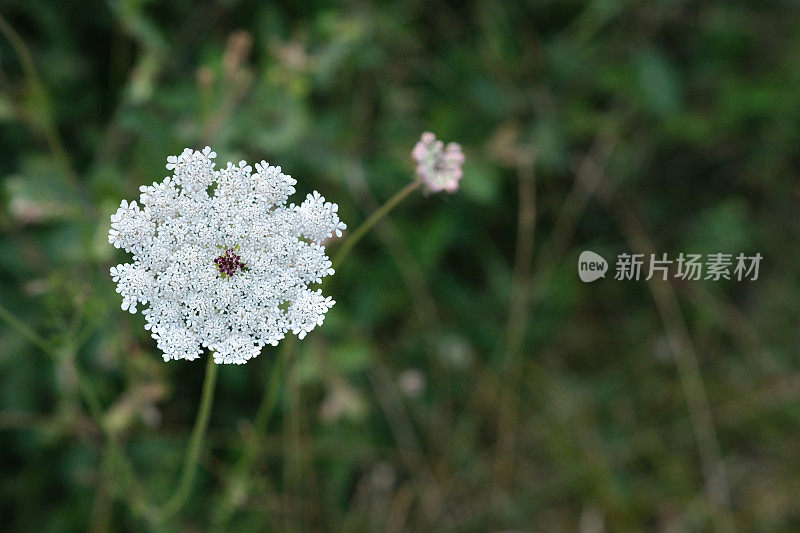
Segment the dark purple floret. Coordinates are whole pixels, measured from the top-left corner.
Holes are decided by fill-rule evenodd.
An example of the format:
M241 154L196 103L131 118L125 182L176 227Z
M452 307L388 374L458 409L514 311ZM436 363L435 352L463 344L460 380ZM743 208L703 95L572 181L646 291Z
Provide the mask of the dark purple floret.
M245 271L247 268L245 264L241 261L241 257L237 254L236 254L232 248L227 248L225 252L214 260L218 270L223 277L229 277L234 275L238 270Z

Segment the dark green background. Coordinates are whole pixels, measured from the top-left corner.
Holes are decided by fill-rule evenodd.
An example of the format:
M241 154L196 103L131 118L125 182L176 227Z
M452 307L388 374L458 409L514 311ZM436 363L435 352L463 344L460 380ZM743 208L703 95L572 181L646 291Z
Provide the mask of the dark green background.
M577 1L437 3L419 1L273 4L241 1L169 1L52 2L23 0L0 2L0 304L55 347L49 356L4 320L0 326L0 521L3 530L61 531L150 529L112 465L102 428L119 439L150 502L164 501L174 487L199 398L204 362L163 362L141 319L122 311L107 269L126 258L107 243L108 218L122 198L135 199L140 185L163 179L166 156L211 143L221 162L267 159L298 179L296 202L314 188L336 203L350 229L414 177L409 151L425 129L463 145L467 159L461 190L451 196L412 196L361 242L325 288L338 302L319 329L302 342L289 341L241 367L222 367L202 467L188 504L164 529L194 531L226 524L230 530L546 530L784 530L800 527L800 369L798 365L798 169L800 154L800 10L794 2ZM622 252L763 254L759 280L657 283L605 280L583 285L576 275L577 255L586 248L611 258ZM98 422L79 393L81 381L96 389L104 413ZM253 432L252 420L265 392L274 405L263 432ZM232 467L248 441L256 451L244 477ZM409 377L424 377L424 388L409 390Z

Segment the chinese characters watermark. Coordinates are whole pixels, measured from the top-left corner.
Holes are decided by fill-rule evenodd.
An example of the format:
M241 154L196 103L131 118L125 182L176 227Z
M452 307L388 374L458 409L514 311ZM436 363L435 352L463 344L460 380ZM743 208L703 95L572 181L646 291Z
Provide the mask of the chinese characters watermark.
M616 258L614 279L619 281L626 280L635 281L657 279L705 280L718 281L722 280L753 281L758 279L762 256L759 252L752 255L717 252L709 254L687 254L681 253L676 257L670 258L667 253L659 254L637 254L621 253ZM590 282L605 276L609 264L602 256L590 251L584 251L579 255L578 270L580 279L585 282Z

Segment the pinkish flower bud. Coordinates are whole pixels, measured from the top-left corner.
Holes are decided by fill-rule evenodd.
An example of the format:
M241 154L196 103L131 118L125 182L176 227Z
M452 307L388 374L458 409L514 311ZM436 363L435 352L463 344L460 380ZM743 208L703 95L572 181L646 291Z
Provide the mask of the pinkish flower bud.
M443 142L437 139L432 132L424 132L412 152L412 157L417 163L416 171L428 192L434 193L442 191L450 193L457 191L459 181L463 175L462 166L465 160L461 146L457 143L451 142L445 146Z

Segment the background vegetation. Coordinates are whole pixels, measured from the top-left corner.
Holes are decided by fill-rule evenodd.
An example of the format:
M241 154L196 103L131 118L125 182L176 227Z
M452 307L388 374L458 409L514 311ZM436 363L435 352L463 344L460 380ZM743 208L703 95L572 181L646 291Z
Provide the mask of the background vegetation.
M0 2L0 525L5 530L259 530L484 530L791 529L800 526L797 491L800 468L800 371L798 367L798 166L800 162L800 8L786 1L575 1L432 3L419 1L273 4L237 0L193 1ZM198 404L205 364L162 361L139 316L122 312L107 269L124 257L106 242L109 217L122 198L135 198L140 185L164 178L166 156L211 143L222 161L268 159L298 178L298 195L317 189L338 204L350 229L412 178L410 149L424 129L463 144L468 158L462 190L452 196L413 196L358 245L326 289L338 301L324 325L302 342L287 341L242 367L222 367L201 467L186 504L173 518L154 517L148 507L172 494ZM610 258L624 252L760 252L765 258L755 282L579 282L576 256L585 248Z

